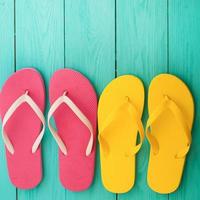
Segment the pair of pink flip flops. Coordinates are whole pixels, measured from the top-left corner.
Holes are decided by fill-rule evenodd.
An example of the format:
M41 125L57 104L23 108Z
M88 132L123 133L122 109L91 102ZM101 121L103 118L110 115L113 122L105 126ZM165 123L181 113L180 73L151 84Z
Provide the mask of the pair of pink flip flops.
M87 189L92 183L94 172L96 145L96 125L97 99L95 91L89 81L81 73L68 69L63 69L55 72L50 81L49 95L51 107L48 114L48 126L59 147L59 174L62 185L66 188L73 191L81 191ZM12 183L17 187L23 189L28 189L33 188L39 184L42 178L42 166L41 143L45 130L45 119L43 114L45 109L45 89L43 80L40 74L35 69L29 68L18 71L9 78L4 85L0 94L0 113L2 120L2 134L6 149L6 154L9 176ZM53 115L57 129L56 131L51 124L50 120Z

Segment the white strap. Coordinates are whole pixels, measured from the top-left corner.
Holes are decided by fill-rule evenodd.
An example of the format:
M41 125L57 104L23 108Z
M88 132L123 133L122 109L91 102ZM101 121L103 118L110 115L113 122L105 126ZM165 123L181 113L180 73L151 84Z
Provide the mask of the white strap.
M28 94L28 91L26 91L26 93L19 97L10 107L6 113L3 119L2 126L2 134L3 140L5 144L6 147L11 154L14 154L14 148L5 131L4 128L6 124L10 118L14 113L18 107L20 107L23 103L27 103L32 109L36 114L37 116L41 121L43 126L41 131L37 138L36 139L32 147L32 153L35 153L37 149L40 144L44 134L45 128L45 120L44 116L42 112L35 102L33 100Z
M64 155L67 155L67 149L64 143L60 137L55 129L51 126L50 121L50 120L54 113L61 104L64 103L71 109L84 125L89 129L90 133L90 137L86 150L86 156L89 156L92 150L93 144L93 128L91 123L88 119L82 112L68 96L66 96L66 92L64 92L64 94L57 99L53 104L50 109L48 115L48 125L50 130L58 145L61 151Z

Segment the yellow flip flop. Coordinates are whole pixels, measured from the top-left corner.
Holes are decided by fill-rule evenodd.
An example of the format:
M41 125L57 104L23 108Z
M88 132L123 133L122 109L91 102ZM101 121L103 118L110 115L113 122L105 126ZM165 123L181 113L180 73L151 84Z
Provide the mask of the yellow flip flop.
M101 171L102 181L105 188L109 191L115 193L124 193L128 191L133 187L135 179L135 155L139 150L142 144L144 137L144 133L143 126L141 121L141 117L143 112L144 100L144 90L142 82L137 78L131 75L125 75L117 78L112 81L107 86L104 90L99 100L98 113L99 135L100 151ZM140 143L136 144L138 131L140 135Z
M147 178L148 184L151 189L159 193L164 194L174 192L178 187L180 183L183 171L186 156L190 148L191 142L191 132L194 115L194 105L193 98L187 86L180 79L175 76L167 74L161 74L154 78L151 83L149 89L148 105L149 111L149 117L146 128L146 135L150 143L150 154Z

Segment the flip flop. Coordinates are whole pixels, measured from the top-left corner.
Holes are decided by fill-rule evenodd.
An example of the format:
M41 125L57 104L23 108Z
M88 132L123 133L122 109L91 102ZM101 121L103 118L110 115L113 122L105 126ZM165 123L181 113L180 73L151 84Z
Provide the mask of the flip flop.
M48 122L49 128L59 147L59 169L60 181L64 187L72 191L79 191L86 190L91 185L93 178L94 172L96 145L96 135L97 101L96 94L90 82L83 75L76 71L68 69L62 69L57 71L56 71L52 78L51 78L49 91L51 107L48 114ZM57 131L54 129L50 122L52 115L54 118L57 129Z
M125 75L117 78L110 82L104 90L100 97L98 111L99 136L100 150L101 171L102 181L105 188L109 191L115 193L124 193L128 191L133 187L135 180L135 155L139 150L142 144L144 137L144 133L143 126L141 121L141 117L143 112L144 100L144 90L142 82L137 78L131 75ZM140 143L136 144L138 131L140 135Z
M9 176L12 184L18 188L23 189L28 189L33 188L39 184L42 178L42 169L41 148L40 144L44 133L45 127L45 120L43 114L45 106L45 93L44 84L42 79L40 75L36 70L29 68L20 70L13 74L5 83L0 94L0 112L2 120L2 134L6 149L6 156ZM41 130L41 125L44 127Z
M186 156L190 148L191 142L191 132L194 115L194 105L193 98L188 88L180 79L175 76L167 74L161 74L153 79L150 85L149 90L148 104L149 110L149 117L146 128L146 134L151 146L147 178L149 187L153 190L159 193L170 193L176 190L180 183L183 171Z

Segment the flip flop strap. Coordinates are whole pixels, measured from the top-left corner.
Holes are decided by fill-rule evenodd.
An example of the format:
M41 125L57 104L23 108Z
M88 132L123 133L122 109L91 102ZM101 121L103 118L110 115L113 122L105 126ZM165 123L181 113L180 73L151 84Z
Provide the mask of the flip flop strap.
M45 128L45 119L43 114L39 107L37 105L32 98L28 95L28 91L26 91L26 93L20 96L10 107L7 111L3 119L2 126L2 134L3 140L8 151L12 154L14 154L14 148L9 138L4 129L7 123L13 114L14 114L18 107L20 107L23 103L27 103L32 109L35 113L42 123L42 129L35 141L32 147L32 153L35 153L37 150L40 144L44 134Z
M190 148L192 138L191 140L191 138L190 129L186 122L183 114L181 110L176 103L167 96L165 95L163 99L159 105L158 105L154 111L150 116L147 122L146 129L146 134L149 141L151 145L153 152L155 155L158 154L159 150L159 144L157 140L153 135L151 132L151 128L152 124L156 123L156 121L166 110L170 110L171 112L174 116L178 124L184 133L187 139L187 142L186 147L185 147L178 152L176 153L175 157L178 158L183 158L188 152Z
M140 136L140 141L133 149L131 153L131 155L135 155L140 149L142 145L144 138L144 130L143 125L141 119L138 114L138 112L132 101L131 101L129 97L125 97L125 101L120 104L117 108L112 111L111 112L105 120L102 128L99 134L99 141L101 145L105 147L104 150L107 154L109 150L108 144L104 141L106 140L103 138L107 136L105 134L107 129L116 121L121 110L127 110L129 114L129 118L135 120L132 122L136 122L137 128L137 130ZM128 153L129 155L129 152Z
M83 114L83 113L67 95L66 97L66 92L64 92L64 94L57 99L52 105L49 111L48 116L48 125L51 132L58 145L60 149L63 154L67 155L67 149L64 143L57 132L53 127L50 122L50 120L53 115L60 105L64 103L65 104L70 108L83 124L89 129L90 133L90 137L86 150L86 156L89 156L92 150L94 137L93 139L93 137L94 133L92 125L88 118Z

